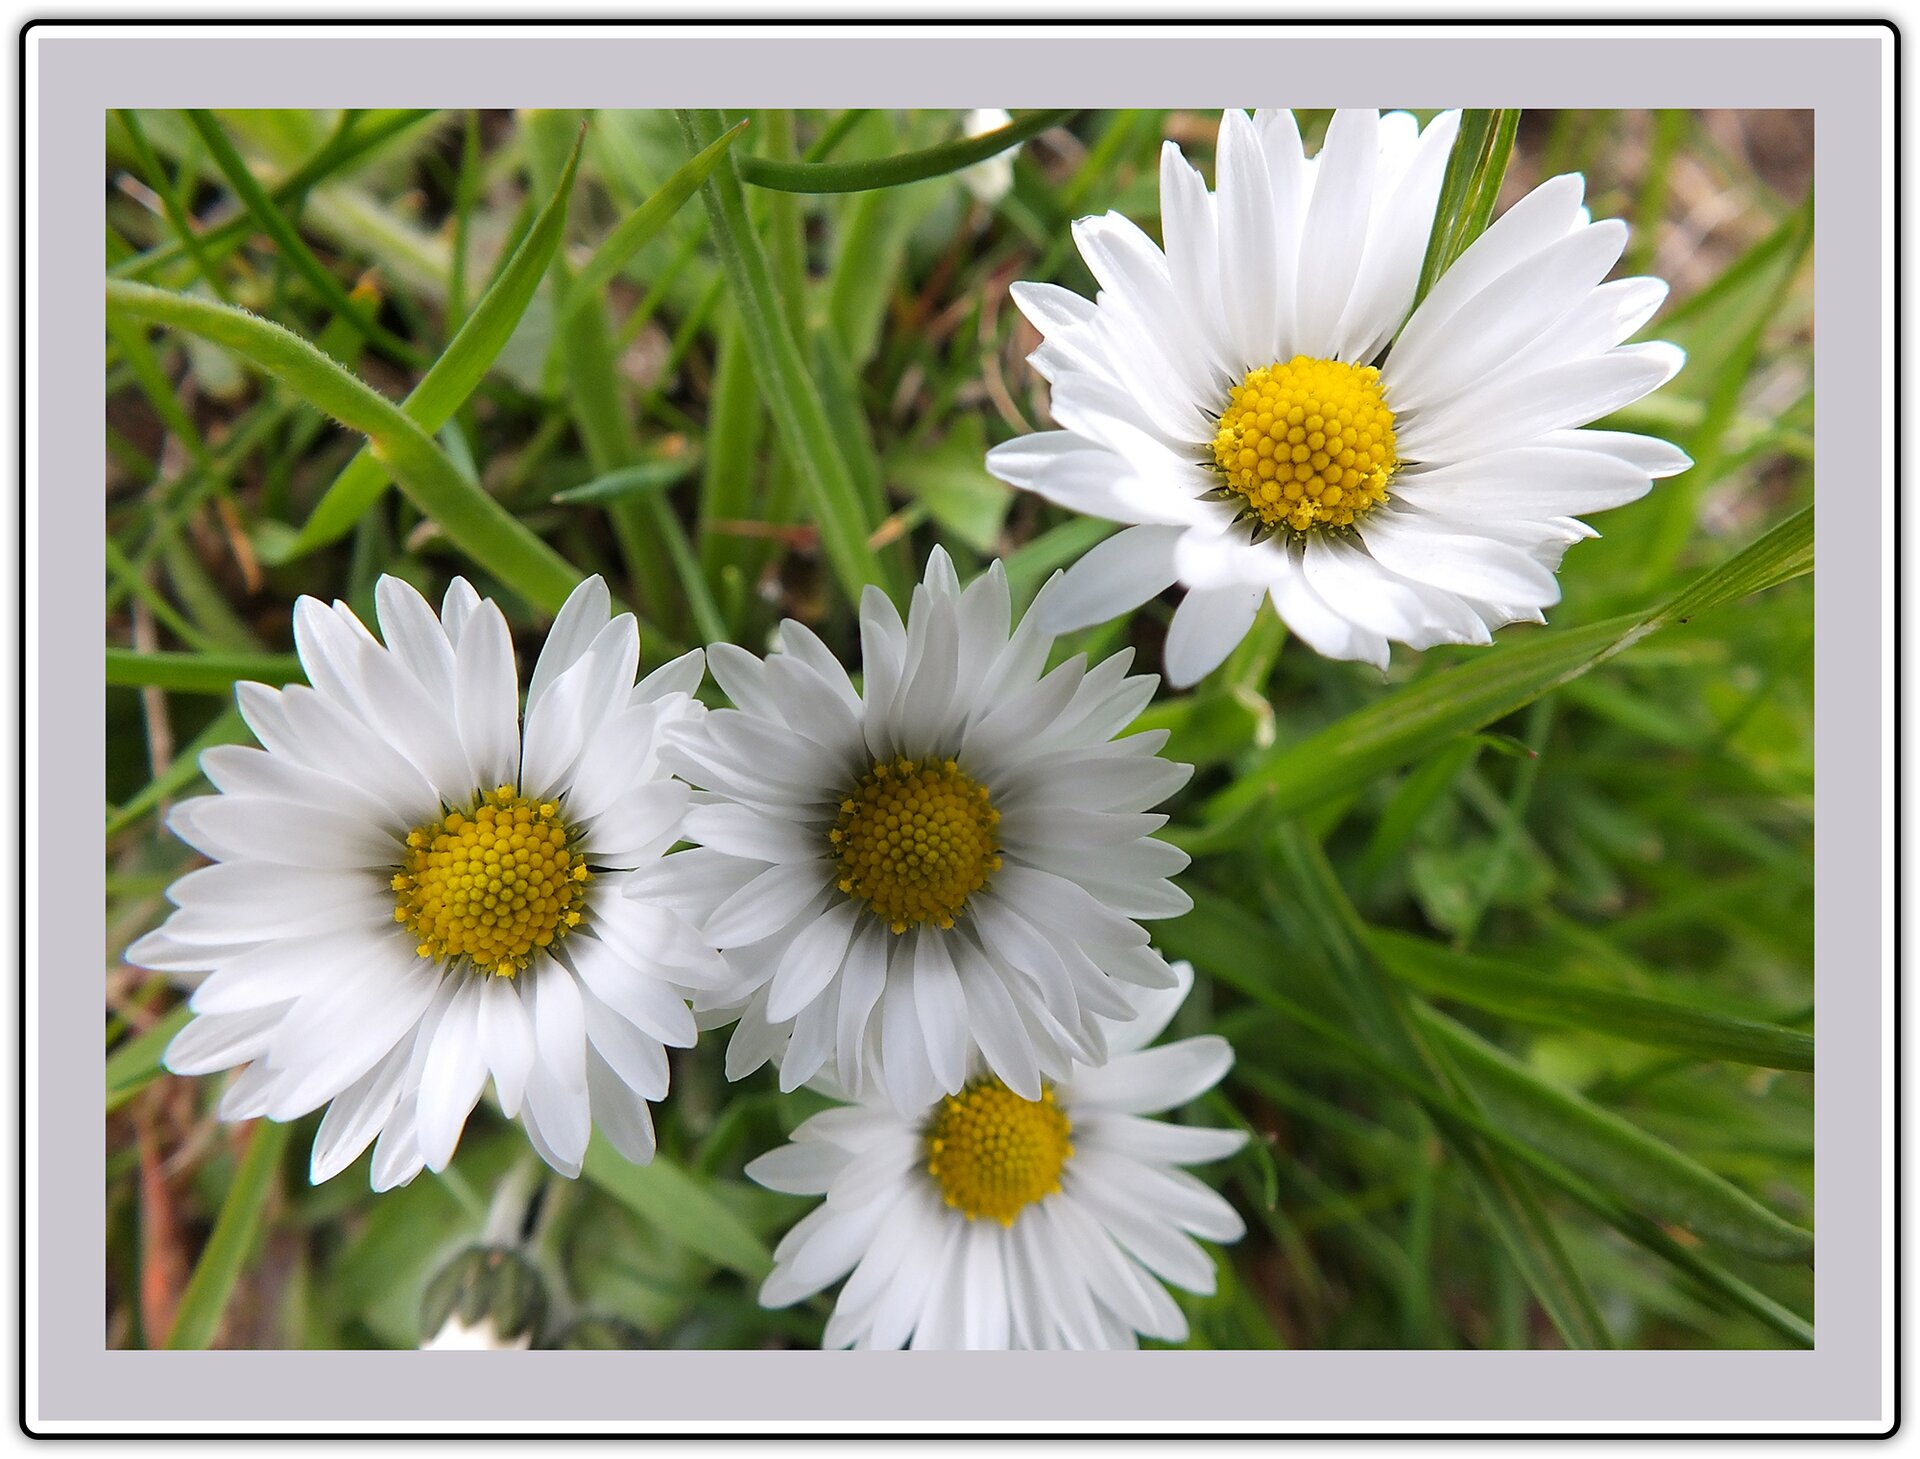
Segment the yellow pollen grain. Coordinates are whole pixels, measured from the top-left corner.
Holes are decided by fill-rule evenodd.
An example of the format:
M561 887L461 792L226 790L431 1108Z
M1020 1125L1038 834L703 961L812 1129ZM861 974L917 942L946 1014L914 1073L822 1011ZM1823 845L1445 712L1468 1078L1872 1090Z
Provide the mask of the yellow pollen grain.
M1214 499L1242 501L1242 516L1257 519L1262 537L1284 528L1298 534L1317 526L1346 527L1387 497L1387 485L1398 465L1393 411L1384 402L1378 369L1298 356L1287 363L1253 369L1231 392L1213 444L1214 462L1226 481Z
M836 860L838 889L862 902L897 934L927 922L949 929L969 899L1001 865L995 833L999 817L986 790L949 760L897 758L879 761L840 803L838 818L829 834Z
M924 1134L928 1173L941 1189L945 1203L972 1220L985 1217L1010 1227L1023 1208L1061 1189L1061 1173L1073 1153L1070 1122L1055 1102L1052 1089L1044 1087L1039 1100L1026 1100L992 1077L969 1083L960 1093L946 1097L933 1114Z
M508 977L525 968L536 951L550 946L581 920L590 873L583 856L572 848L556 802L533 802L505 784L480 797L472 810L452 810L439 820L415 828L406 836L407 858L389 883L397 898L393 917L415 938L420 958L465 959L486 972Z

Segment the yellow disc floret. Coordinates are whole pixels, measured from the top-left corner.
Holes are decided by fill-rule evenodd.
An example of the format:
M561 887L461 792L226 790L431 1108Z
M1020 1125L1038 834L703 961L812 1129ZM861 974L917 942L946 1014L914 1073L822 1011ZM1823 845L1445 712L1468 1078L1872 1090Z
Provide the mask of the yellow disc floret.
M949 929L967 901L1001 865L994 832L999 819L986 789L960 770L954 760L896 758L878 762L842 802L830 838L837 861L838 888L863 902L897 934L928 921Z
M946 1097L933 1114L926 1129L927 1171L942 1190L945 1203L972 1220L985 1216L1009 1227L1024 1207L1062 1189L1060 1175L1073 1151L1070 1122L1055 1102L1051 1088L1044 1088L1038 1101L1023 1099L995 1077L969 1083L960 1093Z
M1297 355L1291 362L1253 369L1231 392L1213 444L1214 461L1227 484L1210 496L1217 500L1242 500L1242 518L1257 519L1256 537L1266 537L1285 527L1297 535L1317 526L1346 527L1387 496L1387 485L1398 464L1393 413L1384 401L1378 369Z
M582 855L572 848L556 802L533 802L505 784L479 797L472 810L456 810L412 830L406 838L407 855L390 884L396 895L394 919L416 938L418 956L467 960L486 972L508 977L525 968L536 950L549 947L580 921L590 872Z

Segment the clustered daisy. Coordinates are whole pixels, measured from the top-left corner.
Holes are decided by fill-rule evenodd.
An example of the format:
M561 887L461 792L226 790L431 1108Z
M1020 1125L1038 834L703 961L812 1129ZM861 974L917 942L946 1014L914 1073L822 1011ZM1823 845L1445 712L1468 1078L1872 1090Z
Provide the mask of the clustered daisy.
M724 643L710 649L709 668L736 708L717 710L675 733L676 767L700 792L685 822L693 849L665 861L638 884L639 895L677 894L736 973L741 1006L726 1060L732 1078L777 1058L783 1088L798 1087L832 1060L850 1094L877 1083L903 1110L962 1087L974 1058L1030 1099L1072 1062L1105 1059L1105 1018L1128 1018L1126 986L1168 987L1173 976L1136 919L1180 915L1192 902L1168 879L1187 865L1185 853L1151 836L1167 818L1148 810L1185 782L1190 768L1158 758L1166 731L1120 736L1154 692L1154 676L1129 676L1130 650L1090 667L1082 655L1045 670L1052 639L1030 613L1014 627L1005 572L997 562L963 591L947 553L936 548L904 622L883 594L870 588L861 606L862 689L802 624L782 624L779 650L764 660Z
M1556 570L1585 513L1629 501L1689 463L1664 441L1584 426L1659 386L1681 363L1668 344L1626 344L1665 297L1657 279L1604 280L1623 250L1624 225L1590 220L1578 176L1550 179L1501 217L1416 301L1416 286L1458 117L1338 112L1317 157L1306 157L1291 112L1225 113L1213 192L1169 143L1161 175L1164 249L1118 214L1074 225L1099 297L1018 284L1059 428L994 448L987 463L1013 485L1124 525L1016 614L1000 562L966 585L937 546L904 616L876 587L859 604L859 681L804 624L782 622L765 656L721 642L639 675L639 634L597 577L580 584L549 628L523 697L506 616L457 578L437 612L405 581L380 579L376 636L343 603L301 598L293 619L306 686L239 685L238 708L259 742L202 756L214 793L177 806L170 828L211 862L171 886L172 914L127 955L188 985L193 1016L165 1054L177 1074L233 1070L219 1114L290 1120L324 1107L310 1162L319 1183L371 1150L376 1190L445 1168L486 1090L555 1171L578 1175L595 1126L629 1160L649 1161L672 1049L729 1023L728 1078L775 1064L783 1091L807 1086L834 1102L746 1168L765 1187L822 1199L779 1243L761 1301L782 1307L842 1283L824 1335L827 1347L1089 1348L1184 1339L1187 1324L1168 1288L1213 1291L1212 1243L1243 1234L1232 1206L1184 1168L1232 1155L1241 1132L1161 1119L1214 1088L1233 1060L1217 1035L1153 1046L1193 986L1190 966L1166 962L1142 924L1192 908L1175 881L1188 856L1155 835L1191 768L1162 758L1167 731L1129 732L1159 680L1131 673L1132 651L1049 664L1055 638L1185 586L1163 650L1169 678L1190 685L1223 661L1265 601L1321 654L1387 665L1389 643L1477 642L1557 601ZM708 709L694 696L708 670L730 707Z
M1291 631L1324 655L1387 666L1390 644L1488 643L1492 631L1558 602L1556 571L1567 545L1593 533L1576 517L1633 500L1690 464L1684 453L1657 438L1579 428L1652 392L1680 368L1682 353L1667 343L1624 344L1661 305L1667 286L1651 277L1603 282L1625 247L1625 224L1590 220L1579 175L1549 179L1501 217L1415 302L1415 294L1458 113L1446 113L1421 130L1409 113L1337 112L1317 156L1306 157L1291 111L1224 113L1212 193L1172 142L1162 149L1162 248L1121 214L1079 220L1074 237L1101 290L1093 302L1044 282L1015 285L1014 300L1045 339L1031 363L1050 382L1052 414L1061 427L994 447L987 464L1002 479L1072 509L1128 525L1075 565L1050 605L1050 627L1066 632L1135 608L1177 582L1186 590L1169 630L1164 659L1171 682L1191 685L1224 660L1267 599Z
M668 1092L667 1046L691 1046L697 1032L682 989L724 979L725 965L676 911L625 895L625 883L677 841L689 791L661 769L659 744L672 725L698 719L699 650L665 665L636 685L638 635L631 615L610 618L609 593L598 577L581 584L560 612L534 669L522 716L512 642L501 610L455 579L438 616L412 586L388 576L376 588L383 644L343 605L299 600L295 636L310 686L239 685L238 707L263 747L219 746L201 758L216 793L177 805L168 825L215 864L181 877L168 892L178 910L129 950L129 960L191 980L194 1017L167 1049L167 1067L185 1075L245 1066L222 1097L222 1117L291 1119L327 1104L311 1155L316 1183L344 1169L372 1142L376 1190L446 1166L489 1079L503 1114L519 1118L536 1150L560 1172L578 1174L594 1121L625 1155L650 1160L654 1137L647 1105Z
M1215 1290L1214 1262L1193 1238L1229 1242L1244 1234L1241 1219L1224 1199L1180 1167L1221 1159L1242 1146L1242 1132L1145 1118L1186 1104L1215 1086L1232 1064L1232 1049L1218 1036L1199 1036L1148 1049L1176 1012L1192 983L1192 967L1178 962L1171 989L1128 989L1130 1019L1112 1026L1104 1065L1074 1064L1060 1080L1023 1095L976 1063L961 1090L906 1113L882 1098L851 1100L825 1080L822 1088L847 1100L801 1123L788 1144L750 1163L747 1174L772 1189L825 1199L781 1241L760 1298L768 1306L787 1306L846 1278L824 1334L827 1348L1133 1348L1139 1336L1182 1342L1188 1325L1162 1282L1203 1295Z

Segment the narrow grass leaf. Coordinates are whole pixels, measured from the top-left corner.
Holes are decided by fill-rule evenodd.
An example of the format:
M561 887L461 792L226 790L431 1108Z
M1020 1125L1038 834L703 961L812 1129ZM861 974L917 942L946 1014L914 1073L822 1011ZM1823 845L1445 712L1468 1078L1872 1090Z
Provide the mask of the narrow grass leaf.
M564 233L568 204L579 161L578 141L557 186L527 234L441 356L435 361L399 408L426 433L436 433L467 400L505 346L526 311ZM372 505L386 485L389 477L369 448L363 449L330 485L299 534L278 560L293 560L347 534Z
M761 188L798 193L846 193L888 188L951 174L992 157L1040 133L1068 122L1076 113L1075 109L1028 112L993 132L884 158L840 163L808 162L788 163L760 157L740 158L740 179Z
M1364 785L1388 770L1439 749L1460 735L1476 732L1585 673L1653 633L1690 620L1696 614L1805 574L1813 564L1813 515L1808 507L1655 609L1567 631L1537 635L1493 649L1469 663L1438 672L1349 715L1309 738L1279 747L1254 763L1235 785L1215 795L1206 805L1206 820L1218 833L1205 844L1210 852L1239 844L1258 829L1250 813L1259 808L1262 820L1295 812Z
M776 294L767 257L750 223L734 158L728 154L712 172L703 187L712 230L746 334L762 374L762 389L783 443L795 459L812 504L827 557L849 601L857 602L866 584L879 584L899 600L905 588L889 574L867 541L878 524L863 511L859 490L835 441L818 388L808 373L805 354L791 333ZM718 113L681 112L681 125L691 152L715 140L721 129Z
M209 110L192 108L186 116L206 144L219 169L261 229L271 237L289 264L315 289L333 312L350 320L362 337L406 362L416 364L422 359L418 351L367 316L349 296L344 286L317 259L285 215L259 183Z
M596 1134L590 1144L583 1168L584 1175L661 1234L754 1282L772 1270L771 1256L764 1244L713 1191L711 1187L660 1153L647 1165L634 1165Z
M109 1114L163 1073L161 1060L167 1046L192 1016L190 1008L183 1003L170 1011L151 1027L120 1044L105 1060L105 1109Z
M215 652L144 652L110 647L106 648L106 683L110 686L153 687L189 693L227 694L235 682L247 680L276 685L301 679L303 671L299 659L295 655Z
M1195 910L1177 921L1159 924L1157 931L1168 951L1186 957L1281 1018L1298 1025L1361 1070L1419 1101L1440 1123L1455 1130L1473 1132L1636 1242L1800 1346L1812 1347L1812 1329L1805 1319L1748 1285L1698 1251L1681 1244L1659 1224L1471 1108L1446 1095L1412 1068L1279 990L1269 972L1288 951L1277 930L1238 909L1228 900L1200 890L1195 895Z
M641 206L629 214L607 236L570 283L568 298L560 323L564 325L587 301L597 299L626 263L661 231L706 179L749 123L743 119L674 172Z
M199 1262L181 1298L174 1324L164 1344L169 1349L205 1349L215 1339L221 1318L262 1225L266 1206L282 1155L292 1131L291 1125L260 1119L254 1122L250 1140Z
M1532 1025L1594 1032L1646 1046L1674 1050L1700 1059L1725 1060L1757 1067L1811 1072L1815 1042L1810 1034L1772 1024L1714 1013L1672 1000L1582 985L1541 975L1513 962L1457 952L1428 939L1376 929L1369 936L1374 949L1390 972L1419 991Z
M371 439L376 459L384 460L400 486L423 512L436 520L455 546L542 612L556 613L580 575L562 558L482 490L466 481L428 434L398 408L291 331L244 311L123 280L109 280L106 286L107 310L194 333L221 344L283 382L306 402Z
M683 480L700 466L701 453L690 450L675 458L651 460L604 474L580 485L555 492L550 499L556 504L569 505L593 504L622 500L663 490Z
M1541 1078L1524 1064L1438 1012L1419 1006L1416 1016L1447 1045L1493 1121L1596 1182L1601 1188L1622 1193L1644 1212L1756 1259L1771 1262L1805 1262L1813 1257L1813 1234L1775 1214L1719 1176L1619 1116Z
M395 136L436 115L435 108L391 111L361 126L342 129L268 194L275 204L283 208L297 206L315 187ZM151 279L186 255L184 243L174 240L115 264L108 272L115 278ZM255 229L252 214L244 212L198 235L202 254L211 262L222 258Z
M1429 1109L1475 1191L1481 1213L1569 1346L1610 1349L1616 1342L1580 1270L1573 1263L1528 1174L1497 1148L1489 1148L1474 1125L1484 1114L1476 1094L1414 1016L1411 1001L1384 971L1366 943L1364 926L1317 841L1296 823L1282 822L1272 835L1273 849L1303 916L1303 930L1319 949L1350 1006L1361 1037L1410 1070L1424 1070L1447 1098Z
M1513 148L1520 112L1512 109L1468 109L1463 112L1458 133L1450 153L1414 299L1416 308L1444 272L1488 226Z

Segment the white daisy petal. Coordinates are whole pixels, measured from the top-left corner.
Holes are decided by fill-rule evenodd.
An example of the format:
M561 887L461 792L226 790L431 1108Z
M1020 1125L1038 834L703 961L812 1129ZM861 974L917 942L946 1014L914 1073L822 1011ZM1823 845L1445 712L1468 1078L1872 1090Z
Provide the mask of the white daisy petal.
M949 946L950 940L927 931L919 934L913 967L914 1003L934 1077L942 1092L958 1092L965 1080L968 1043L965 999Z
M1172 585L1178 579L1172 555L1183 534L1176 527L1138 526L1123 530L1094 547L1068 571L1058 590L1048 597L1045 623L1052 631L1063 634L1104 621L1142 605Z
M857 907L850 901L843 901L809 924L790 943L770 986L767 1015L775 1023L791 1019L812 1001L837 977L856 925Z
M170 1042L162 1061L172 1073L184 1075L215 1073L263 1054L278 1022L279 1009L272 1007L236 1013L203 1015L192 1020Z
M447 1165L467 1117L482 1092L488 1070L477 1033L481 999L479 979L466 981L436 1030L421 1077L417 1108L418 1136L425 1167L437 1173Z
M670 1047L692 1047L698 1033L693 1015L678 992L668 982L642 971L617 948L597 938L582 938L568 948L576 974L594 996L647 1035ZM645 949L635 949L636 956L644 956Z
M582 999L572 975L551 960L543 960L530 969L529 989L537 1058L529 1075L525 1106L528 1118L535 1120L561 1172L576 1175L590 1135L590 1117L585 1065L586 1031Z
M399 1045L371 1070L333 1099L319 1126L311 1153L310 1180L314 1185L325 1182L354 1162L379 1133L398 1100L411 1050Z
M1652 489L1649 473L1622 457L1595 450L1583 451L1561 446L1534 445L1493 453L1468 462L1403 476L1396 494L1401 503L1418 508L1431 508L1469 519L1484 517L1532 520L1553 516L1572 516L1617 506L1637 499Z
M1620 221L1607 219L1559 239L1492 282L1460 307L1446 333L1429 335L1426 347L1396 347L1387 376L1387 391L1396 411L1412 411L1457 394L1510 358L1597 288L1625 248L1627 229Z
M1251 625L1264 595L1260 585L1242 585L1189 591L1175 612L1164 649L1168 682L1177 689L1193 686L1224 661Z
M468 620L483 601L477 592L466 579L456 576L450 582L443 598L441 617L443 628L449 640L456 648Z
M1362 256L1371 211L1379 149L1378 114L1370 109L1341 109L1332 118L1319 156L1316 180L1303 229L1296 286L1293 351L1320 357L1334 357L1337 325L1348 304Z
M606 1135L609 1142L623 1157L636 1164L648 1164L652 1160L657 1144L648 1101L624 1082L593 1046L587 1050L587 1076L592 1119Z
M519 1109L536 1053L531 1024L521 997L507 978L487 978L482 985L475 1033L483 1057L492 1076L502 1113L512 1119Z
M1225 333L1238 361L1262 362L1274 354L1282 328L1291 329L1294 309L1289 276L1278 275L1274 265L1279 257L1275 200L1265 152L1248 116L1235 107L1223 113L1216 148L1216 183L1219 212L1218 247L1222 298L1230 302Z
M617 1078L618 1083L644 1101L663 1099L670 1085L670 1065L664 1048L659 1041L644 1033L598 999L582 984L577 984L589 1047Z
M608 623L611 616L611 598L605 581L597 575L584 579L569 595L556 617L534 666L527 692L528 717L552 684L580 658Z
M792 863L770 866L715 909L702 930L705 938L722 948L752 944L770 936L819 899L830 883L825 866L813 863Z
M445 703L453 702L455 656L444 629L426 599L410 584L397 577L383 576L376 585L375 597L382 636L388 648L431 695Z
M1364 540L1372 557L1397 575L1450 592L1491 602L1546 606L1558 600L1558 586L1551 573L1518 549L1499 542L1433 530L1430 526L1400 514L1376 512L1364 528Z
M456 720L475 784L485 787L517 783L519 770L518 697L511 639L504 616L489 602L476 610L461 639L456 656Z
M1101 1069L1077 1069L1072 1085L1075 1102L1122 1113L1149 1114L1182 1105L1218 1082L1232 1064L1232 1048L1217 1036L1202 1036L1113 1059Z

